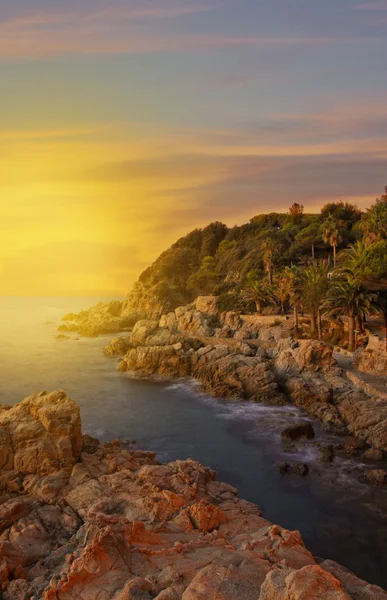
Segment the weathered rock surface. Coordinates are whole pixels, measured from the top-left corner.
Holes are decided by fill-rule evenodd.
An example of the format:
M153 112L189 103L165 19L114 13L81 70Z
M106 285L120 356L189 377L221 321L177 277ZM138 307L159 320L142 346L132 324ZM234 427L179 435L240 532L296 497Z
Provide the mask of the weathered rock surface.
M282 404L288 399L315 418L319 419L327 431L343 435L352 434L370 447L387 453L387 398L376 397L359 388L343 374L333 356L333 348L323 342L315 340L295 340L291 335L291 324L286 318L277 316L243 315L237 312L220 313L215 296L203 296L188 304L160 316L160 306L151 310L146 303L142 314L137 305L136 312L130 314L131 303L101 303L77 316L69 315L76 330L87 330L89 334L122 327L130 322L134 326L130 337L113 340L105 349L105 353L112 356L119 355L123 357L118 370L135 372L137 376L194 377L201 381L205 389L215 396ZM381 356L385 351L371 336L369 346L358 357L358 364L366 364L368 354ZM144 314L151 315L152 319L134 318Z
M62 447L62 439L69 440L72 450L66 456L67 475L61 489L54 488L43 498L37 493L45 483L47 470L34 463L29 472L19 471L20 489L9 489L7 475L15 466L8 457L1 470L0 521L0 584L4 600L236 600L340 600L364 598L372 600L387 600L387 594L380 588L368 584L335 563L326 560L319 565L304 545L298 532L290 532L265 520L256 506L238 498L236 490L229 485L217 481L213 471L192 460L176 461L166 465L158 464L152 452L132 452L120 448L119 441L101 445L84 436L82 453L78 408L62 391L49 394L36 394L15 407L0 410L2 426L19 448L36 447L35 432L39 432L40 445L47 439L55 448ZM60 474L62 465L57 456L48 462L51 475Z
M105 355L110 356L121 356L125 354L132 346L132 342L131 342L130 338L120 336L110 341L108 345L104 349Z
M114 301L107 303L100 302L86 310L82 311L78 314L70 313L63 318L63 324L58 327L58 331L65 332L76 332L83 336L91 337L95 337L101 334L114 333L118 333L122 331L128 331L139 319L143 317L143 313L136 311L130 313L124 310L124 303L119 301Z
M215 396L239 400L247 399L274 404L283 404L289 399L311 416L320 420L327 431L344 435L352 434L372 448L387 451L387 401L378 400L357 389L342 372L333 356L333 348L323 342L315 340L296 340L290 335L289 324L284 318L279 324L271 317L261 317L230 312L221 314L217 313L216 299L212 297L200 297L193 304L177 308L172 312L162 316L159 321L142 320L135 325L130 339L132 346L119 365L120 372L130 371L144 377L159 375L167 377L192 377L201 381L205 389ZM219 326L214 328L217 319Z
M140 346L130 350L120 364L120 371L134 371L146 376L156 374L168 377L194 377L203 383L204 387L215 396L237 399L249 399L259 402L265 401L277 404L283 404L285 400L284 396L280 391L269 362L258 357L242 354L225 345L208 345L195 349L187 340L188 348L180 343L167 346Z
M387 352L385 340L382 340L377 336L369 332L368 344L364 349L357 353L355 359L355 363L359 371L383 376L387 376Z
M290 425L283 430L280 436L285 439L294 440L301 439L299 438L313 439L315 435L313 427L311 423L307 421L303 421Z
M13 480L14 475L26 475L31 486L34 475L45 476L70 469L79 457L82 445L81 425L79 408L61 391L48 394L44 392L28 397L16 406L0 412L0 454L1 482L6 483L9 479L11 487L17 485Z

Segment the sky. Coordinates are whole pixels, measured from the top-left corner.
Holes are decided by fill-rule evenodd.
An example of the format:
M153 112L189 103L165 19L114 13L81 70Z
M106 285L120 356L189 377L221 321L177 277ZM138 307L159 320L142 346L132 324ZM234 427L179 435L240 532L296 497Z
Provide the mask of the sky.
M142 270L174 241L191 230L218 219L230 226L242 223L261 212L286 211L293 202L301 202L309 212L317 212L326 201L348 200L365 209L382 193L387 179L387 0L0 0L0 295L63 295L118 296L126 294Z

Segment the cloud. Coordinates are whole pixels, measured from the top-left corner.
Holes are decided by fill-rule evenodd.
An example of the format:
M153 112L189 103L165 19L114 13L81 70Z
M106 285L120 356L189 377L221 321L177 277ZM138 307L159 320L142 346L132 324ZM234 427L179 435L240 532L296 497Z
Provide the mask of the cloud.
M354 8L357 10L376 11L383 11L387 10L387 2L384 0L385 1L375 2L365 3L358 5L357 4Z
M228 4L220 1L194 2L185 0L160 0L156 3L143 0L141 4L132 2L112 2L106 9L106 2L95 2L91 11L71 2L67 6L66 10L53 8L48 4L39 10L20 11L7 14L0 21L0 60L16 60L49 58L64 55L125 54L200 50L206 48L264 46L295 47L350 43L360 39L337 36L286 36L238 35L227 33L206 34L199 32L183 35L177 30L171 32L156 24L161 21L220 9Z

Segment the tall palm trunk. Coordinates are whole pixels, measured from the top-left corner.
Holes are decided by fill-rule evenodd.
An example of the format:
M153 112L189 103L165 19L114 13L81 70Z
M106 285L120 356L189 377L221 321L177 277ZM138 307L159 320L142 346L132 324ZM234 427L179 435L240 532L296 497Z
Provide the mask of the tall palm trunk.
M355 335L355 317L351 316L350 315L348 319L349 335L349 349L352 353L356 350Z
M311 309L310 320L310 330L312 336L315 333L316 329L316 312L314 308Z
M296 303L294 306L294 317L295 327L295 331L298 335L299 331L299 326L298 311L298 307Z
M333 247L333 265L335 269L336 263L336 244L334 244Z
M315 246L313 242L312 244L312 259L314 262L315 258Z
M318 335L318 339L321 340L322 338L322 322L321 309L319 308L317 312L317 319Z
M255 301L256 309L257 313L261 314L259 313L261 313L261 302L259 301Z
M356 329L359 333L363 333L364 331L363 321L361 317L358 314L355 318L355 325Z

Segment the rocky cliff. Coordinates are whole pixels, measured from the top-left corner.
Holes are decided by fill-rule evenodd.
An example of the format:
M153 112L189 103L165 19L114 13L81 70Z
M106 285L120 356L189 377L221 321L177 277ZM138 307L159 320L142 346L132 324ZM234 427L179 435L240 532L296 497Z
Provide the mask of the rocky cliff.
M156 461L154 453L122 449L118 441L102 445L88 436L81 436L79 409L63 392L42 393L30 397L15 407L0 407L1 460L0 501L0 584L4 600L233 600L346 600L350 599L387 600L387 595L381 588L368 584L331 560L317 561L306 548L298 532L290 532L265 520L256 506L238 498L236 490L226 483L217 482L214 471L192 460L176 461L164 466Z

